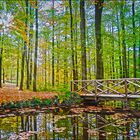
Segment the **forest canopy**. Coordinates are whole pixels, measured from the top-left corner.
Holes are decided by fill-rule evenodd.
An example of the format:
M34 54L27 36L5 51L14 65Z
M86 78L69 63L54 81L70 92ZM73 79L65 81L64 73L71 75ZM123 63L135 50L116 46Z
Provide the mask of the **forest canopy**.
M2 87L2 83L9 82L16 83L20 90L26 89L41 90L46 90L59 89L66 90L69 88L71 80L109 79L125 78L132 77L136 78L140 76L140 2L137 0L130 0L128 1L122 0L56 0L2 0L0 2L0 87Z

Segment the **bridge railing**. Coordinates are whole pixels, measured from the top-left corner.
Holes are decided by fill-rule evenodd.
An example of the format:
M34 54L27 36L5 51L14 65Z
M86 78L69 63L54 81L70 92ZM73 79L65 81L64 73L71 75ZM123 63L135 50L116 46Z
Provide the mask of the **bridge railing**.
M100 94L118 94L126 97L127 96L136 95L140 95L140 78L123 78L121 79L113 79L91 80L77 80L71 81L71 91L73 91L82 94L96 94L98 96Z

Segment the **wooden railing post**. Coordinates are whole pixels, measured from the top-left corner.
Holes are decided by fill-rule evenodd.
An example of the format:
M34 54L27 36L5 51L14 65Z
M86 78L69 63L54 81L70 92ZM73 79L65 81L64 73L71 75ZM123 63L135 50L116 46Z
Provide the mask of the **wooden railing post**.
M127 98L128 94L127 83L127 79L124 80L125 84L124 82L125 86L125 107L127 107L128 103L128 99Z
M125 92L126 98L128 93L127 90L128 92L127 87L127 79L125 79L124 83L125 81Z
M95 79L94 83L95 89L95 101L97 101L97 83Z
M109 88L109 82L107 79L106 83L107 81L107 88ZM109 89L107 90L107 94L109 94Z

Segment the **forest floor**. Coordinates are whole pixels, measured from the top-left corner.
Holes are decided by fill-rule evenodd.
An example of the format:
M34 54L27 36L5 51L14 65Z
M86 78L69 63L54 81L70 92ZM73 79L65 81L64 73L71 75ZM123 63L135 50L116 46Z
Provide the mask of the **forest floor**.
M19 101L23 101L32 99L33 97L37 97L41 99L50 99L54 97L54 96L58 94L54 92L36 92L30 91L24 90L26 91L21 91L14 85L16 84L8 84L10 83L3 85L3 88L0 88L0 104L4 102Z

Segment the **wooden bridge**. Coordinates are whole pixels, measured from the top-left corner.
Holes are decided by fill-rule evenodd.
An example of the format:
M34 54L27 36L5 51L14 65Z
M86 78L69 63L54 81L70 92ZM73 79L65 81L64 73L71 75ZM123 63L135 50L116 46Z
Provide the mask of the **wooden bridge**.
M140 78L125 78L121 79L116 79L92 80L79 80L71 81L71 91L73 91L78 93L82 96L81 97L88 99L88 98L96 100L124 100L126 101L136 99L140 99Z

